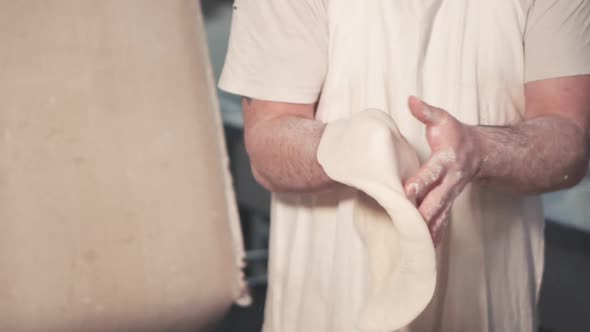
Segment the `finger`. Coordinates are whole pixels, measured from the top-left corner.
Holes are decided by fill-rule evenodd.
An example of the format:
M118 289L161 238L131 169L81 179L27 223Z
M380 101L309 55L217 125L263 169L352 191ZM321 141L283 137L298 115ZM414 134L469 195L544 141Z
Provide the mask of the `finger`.
M451 175L446 175L440 187L450 186L450 188L445 192L444 197L440 198L442 202L438 205L442 207L430 217L428 225L431 236L436 247L440 243L447 229L453 204L460 193L463 186L461 179Z
M410 96L408 100L408 104L411 112L417 119L423 123L428 126L432 126L438 124L443 121L447 114L447 112L439 108L429 105L418 98L414 96Z
M450 219L450 215L452 204L450 201L447 205L446 203L444 210L437 216L435 218L429 225L429 229L434 245L437 246L439 245L442 239L448 226Z
M429 225L429 227L436 221L436 217L442 214L446 207L451 204L456 195L454 189L458 182L454 177L444 176L440 184L428 193L420 205L419 210ZM435 228L435 225L431 226Z
M436 187L428 193L422 202L419 206L418 209L425 221L429 226L435 218L445 207L444 202L445 204L444 198L447 194L448 189L442 186L442 182L440 185Z
M416 174L405 182L405 189L407 197L421 201L425 197L432 188L439 184L446 173L446 159L436 155L431 158L420 168Z

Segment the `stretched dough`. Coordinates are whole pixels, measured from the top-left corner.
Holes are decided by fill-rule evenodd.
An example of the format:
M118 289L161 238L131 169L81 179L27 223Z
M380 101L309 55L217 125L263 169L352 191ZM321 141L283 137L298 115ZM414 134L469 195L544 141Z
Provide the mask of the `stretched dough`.
M419 161L415 152L401 135L393 120L385 112L371 108L349 118L328 123L319 146L317 159L329 177L338 182L359 189L355 207L355 224L359 235L365 244L370 276L370 282L358 321L358 328L364 331L392 331L407 325L421 313L432 298L436 282L436 265L434 248L426 225L413 203L405 197L402 181L418 169Z

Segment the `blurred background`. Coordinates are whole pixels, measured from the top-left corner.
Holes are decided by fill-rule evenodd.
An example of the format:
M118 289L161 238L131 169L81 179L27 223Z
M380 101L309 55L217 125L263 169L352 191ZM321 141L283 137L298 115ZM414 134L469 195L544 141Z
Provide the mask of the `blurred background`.
M544 200L547 223L546 228L546 265L540 303L541 332L570 332L590 331L590 175L582 183L571 190L544 195ZM218 329L219 332L261 332L266 288L266 266L268 254L267 249L269 229L269 212L270 194L257 184L252 177L243 141L243 122L239 97L218 91L231 166L244 234L249 265L247 273L254 297L254 304L248 308L232 308ZM232 13L232 0L202 0L211 59L215 76L219 78L227 49Z

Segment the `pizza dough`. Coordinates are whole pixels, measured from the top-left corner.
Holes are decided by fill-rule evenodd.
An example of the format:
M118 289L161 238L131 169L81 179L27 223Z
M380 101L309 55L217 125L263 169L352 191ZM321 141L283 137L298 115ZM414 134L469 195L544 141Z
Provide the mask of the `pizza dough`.
M408 324L422 312L433 296L436 282L436 263L434 247L426 224L413 203L406 198L401 180L411 176L419 167L419 161L415 152L401 135L393 120L384 112L374 109L368 109L349 118L332 122L327 125L317 153L318 160L329 177L336 181L358 189L355 205L354 223L365 246L370 277L365 300L358 318L358 328L363 331L379 332L396 330Z

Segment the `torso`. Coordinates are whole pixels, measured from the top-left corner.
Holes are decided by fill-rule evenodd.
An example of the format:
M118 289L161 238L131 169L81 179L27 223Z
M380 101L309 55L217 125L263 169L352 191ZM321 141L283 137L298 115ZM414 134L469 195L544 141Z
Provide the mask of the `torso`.
M503 125L519 121L524 110L523 37L530 0L452 0L440 1L378 0L327 0L330 37L328 70L316 117L325 122L345 117L368 108L378 108L390 114L406 138L424 160L429 154L423 127L409 112L407 102L408 95L417 95L432 104L447 110L467 124ZM536 198L524 198L499 193L472 184L455 202L450 230L439 251L439 273L438 290L430 306L408 329L412 331L533 331L535 307L542 268L542 217L540 204ZM266 331L356 331L355 320L366 286L364 249L353 226L354 189L307 195L274 196L273 208L270 273L271 277L266 316Z

